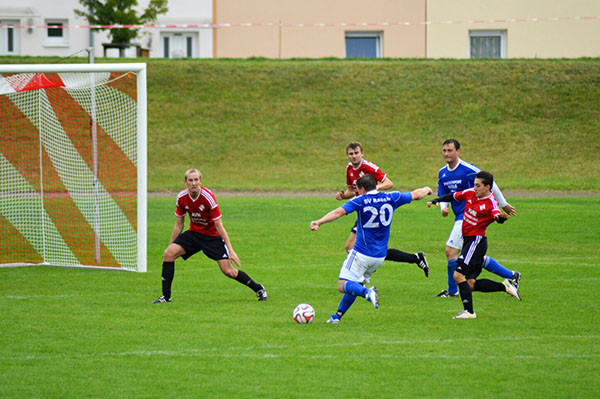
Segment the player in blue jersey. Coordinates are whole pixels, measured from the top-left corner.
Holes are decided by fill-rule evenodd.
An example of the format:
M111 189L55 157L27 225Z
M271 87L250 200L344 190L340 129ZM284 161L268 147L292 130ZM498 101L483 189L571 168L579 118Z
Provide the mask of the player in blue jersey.
M357 235L354 245L342 265L339 275L338 290L344 294L338 307L338 311L328 319L327 323L339 323L341 318L354 302L357 296L367 299L375 308L379 307L378 295L375 287L367 288L363 285L369 282L371 275L376 271L386 258L390 229L395 209L414 200L419 200L433 193L430 187L425 187L409 192L378 192L376 188L376 179L370 175L364 175L358 179L356 183L360 195L328 213L318 220L310 222L310 229L316 232L321 224L327 223L353 212L357 212Z
M449 139L443 142L442 153L447 165L441 168L438 174L438 196L442 196L465 190L473 187L476 174L480 171L478 167L460 159L460 143L454 139ZM448 289L444 289L436 296L441 297L458 297L458 287L453 277L457 264L457 259L462 248L463 240L461 229L465 206L465 202L453 201L451 203L443 202L439 204L443 218L449 215L449 205L451 205L455 218L455 222L446 244ZM484 265L485 269L504 278L510 279L518 289L520 273L506 268L500 264L495 259L486 256ZM508 214L512 216L516 215L516 209L506 201L498 186L494 183L492 189L493 193L501 208Z

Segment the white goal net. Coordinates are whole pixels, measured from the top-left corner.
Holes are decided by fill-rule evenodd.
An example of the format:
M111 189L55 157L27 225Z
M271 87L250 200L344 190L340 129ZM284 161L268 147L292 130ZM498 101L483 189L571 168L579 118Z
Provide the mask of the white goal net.
M111 268L146 272L146 64L89 64L83 65L0 65L0 265L9 266L36 264L76 267Z

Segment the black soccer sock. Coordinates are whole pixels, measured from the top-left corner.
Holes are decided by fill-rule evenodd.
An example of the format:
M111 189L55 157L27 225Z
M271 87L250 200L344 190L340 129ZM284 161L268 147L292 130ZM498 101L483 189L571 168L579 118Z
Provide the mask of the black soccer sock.
M250 288L255 292L259 291L263 288L260 284L256 283L251 277L241 270L238 269L238 276L234 279L242 284L246 285Z
M480 280L476 280L474 287L474 291L487 292L505 292L505 287L502 283L487 279L482 279Z
M464 309L468 311L470 313L474 313L473 306L472 298L472 294L471 290L467 281L465 281L458 284L459 291L460 295L463 305Z
M167 299L171 299L171 289L172 283L174 276L174 262L168 262L164 261L162 265L162 290L163 296Z
M385 260L389 260L397 262L412 263L417 264L419 261L417 255L408 253L395 249L388 249Z

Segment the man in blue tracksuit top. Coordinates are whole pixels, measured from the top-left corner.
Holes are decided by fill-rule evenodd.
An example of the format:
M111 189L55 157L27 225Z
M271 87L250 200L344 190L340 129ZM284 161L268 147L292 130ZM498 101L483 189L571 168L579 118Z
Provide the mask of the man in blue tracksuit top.
M414 200L418 200L433 193L429 187L425 187L409 192L377 192L376 187L376 180L370 175L363 175L356 183L360 195L347 202L342 206L333 210L318 220L310 223L311 230L316 231L321 224L327 223L353 212L357 212L357 235L353 249L349 252L340 270L338 284L338 290L344 294L338 307L338 311L329 318L328 323L338 323L342 317L354 302L357 296L365 298L376 308L380 307L376 287L367 288L363 285L369 282L371 276L384 261L387 253L390 228L395 209Z
M460 143L454 139L449 139L443 142L442 153L447 164L438 171L438 197L472 188L474 184L475 176L480 170L478 167L459 158L460 152ZM446 249L448 280L448 289L444 289L436 296L441 297L458 297L458 287L453 277L457 264L457 260L463 244L462 230L461 230L465 206L465 202L453 201L450 204L455 217L455 223L446 243ZM509 270L490 257L486 257L484 265L485 269L504 278L511 279L517 288L520 280L520 273ZM501 208L508 214L512 216L516 215L516 209L506 201L497 185L493 183L492 191ZM440 202L440 207L443 218L449 215L449 202Z

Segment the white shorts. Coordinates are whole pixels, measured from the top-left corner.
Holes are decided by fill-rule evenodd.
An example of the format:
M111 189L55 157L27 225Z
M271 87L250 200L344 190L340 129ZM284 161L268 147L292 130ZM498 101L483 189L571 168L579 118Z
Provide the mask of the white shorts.
M339 275L339 279L349 280L360 283L368 283L372 274L379 268L385 259L385 257L379 258L370 257L357 252L355 250L351 250L342 265Z
M463 245L462 226L462 220L457 220L454 224L451 232L446 243L446 246L460 250L461 250Z

